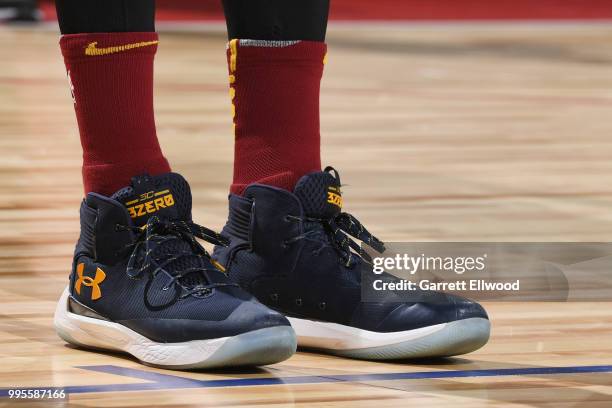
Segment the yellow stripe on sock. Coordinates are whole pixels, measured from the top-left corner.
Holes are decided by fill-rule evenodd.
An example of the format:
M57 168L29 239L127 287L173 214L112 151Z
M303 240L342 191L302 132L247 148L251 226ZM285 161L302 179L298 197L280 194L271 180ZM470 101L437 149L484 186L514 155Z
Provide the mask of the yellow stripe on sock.
M234 75L237 69L238 39L234 39L229 42L230 56L229 68L230 70L229 80L230 86L230 90L229 90L231 102L231 110L233 122L234 132L235 134L236 125L235 121L236 113L236 107L234 102L236 91L233 85L235 84L236 80L236 76Z
M234 39L230 41L230 72L233 73L236 71L237 63L238 43L239 39Z

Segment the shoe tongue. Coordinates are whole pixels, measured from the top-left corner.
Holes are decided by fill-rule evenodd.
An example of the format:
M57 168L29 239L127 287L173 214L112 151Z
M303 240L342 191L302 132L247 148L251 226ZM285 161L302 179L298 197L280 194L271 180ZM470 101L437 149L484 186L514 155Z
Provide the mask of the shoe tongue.
M191 221L192 199L190 187L186 180L178 173L168 173L155 176L144 175L133 177L130 185L118 191L111 197L125 205L135 226L144 226L152 215L161 219ZM154 259L167 259L179 253L191 252L190 244L181 240L167 241L162 245L156 246L152 253ZM195 254L191 256L184 256L172 262L164 268L172 274L181 272L191 268L202 267L204 261ZM206 284L205 276L201 273L190 273L180 279L181 283L188 287Z
M340 213L342 206L342 200L340 179L336 170L328 166L323 172L316 172L305 175L299 180L294 189L294 194L298 197L302 204L306 216L315 218L328 219L333 217Z
M191 221L192 198L189 185L183 177L176 173L168 173L155 176L144 175L133 177L130 186L123 188L115 193L112 198L122 203L126 207L134 225L139 226L145 225L151 216L157 216L161 219Z

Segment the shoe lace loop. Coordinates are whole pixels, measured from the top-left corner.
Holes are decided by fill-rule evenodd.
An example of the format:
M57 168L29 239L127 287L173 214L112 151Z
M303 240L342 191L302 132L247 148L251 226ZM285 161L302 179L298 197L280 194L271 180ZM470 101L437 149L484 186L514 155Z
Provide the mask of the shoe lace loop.
M354 240L351 237L358 239L376 251L380 253L384 252L385 248L384 243L372 234L351 214L345 212L341 212L332 218L326 219L307 217L299 217L291 215L287 216L287 220L293 220L303 222L317 223L322 225L328 239L324 240L320 239L320 231L315 229L311 229L284 242L290 244L303 239L310 239L318 242L322 245L315 252L319 252L325 247L330 246L334 248L341 258L346 267L351 267L360 259L368 263L372 262L371 256Z
M145 226L140 227L117 225L117 230L130 231L137 235L133 242L126 245L125 251L131 251L126 271L130 278L138 278L149 272L154 278L158 273L163 273L169 276L170 280L161 290L166 290L173 285L178 285L184 293L179 298L184 298L191 295L203 295L209 293L214 287L231 286L239 286L233 283L211 283L204 285L199 283L194 285L187 284L183 278L192 274L200 274L207 280L206 271L218 271L207 265L211 265L209 252L195 239L199 238L214 245L228 246L229 239L212 230L189 221L176 221L162 220L155 216L151 216ZM155 256L157 248L177 240L187 242L190 247L182 250L174 251L168 255ZM185 257L198 257L197 265L183 269L175 268L171 271L169 267Z

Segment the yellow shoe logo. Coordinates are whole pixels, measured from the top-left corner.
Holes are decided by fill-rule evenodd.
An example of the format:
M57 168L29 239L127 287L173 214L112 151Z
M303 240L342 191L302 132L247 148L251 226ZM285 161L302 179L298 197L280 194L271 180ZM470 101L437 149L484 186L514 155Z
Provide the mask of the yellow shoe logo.
M106 277L105 272L99 268L96 268L94 279L88 276L83 276L85 266L84 263L79 263L77 266L77 274L78 278L75 284L75 290L80 296L81 287L82 285L87 286L92 288L91 300L96 300L102 297L100 286L100 283L104 281Z
M175 200L170 190L157 191L159 192L151 191L140 195L140 198L125 203L131 218L136 218L154 213L162 209L171 207L175 205Z
M327 198L327 202L340 208L341 209L343 204L343 200L341 194L340 188L330 186L328 187Z
M145 47L155 45L160 42L156 40L154 41L149 41L108 47L101 48L97 48L97 42L93 42L88 45L85 50L85 55L90 56L99 56L122 52L137 48Z

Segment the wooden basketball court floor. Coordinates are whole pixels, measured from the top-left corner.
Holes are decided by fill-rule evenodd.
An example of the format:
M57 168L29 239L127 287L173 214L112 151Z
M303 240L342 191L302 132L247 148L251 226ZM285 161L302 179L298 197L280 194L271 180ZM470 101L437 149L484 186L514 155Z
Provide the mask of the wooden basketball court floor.
M334 25L329 30L330 53L322 90L323 161L341 169L347 211L357 215L379 238L394 241L610 241L612 232L612 27L604 24L364 25ZM436 406L473 407L612 407L612 309L610 303L486 303L493 324L489 345L467 356L429 361L363 362L301 351L284 363L257 369L208 372L176 372L145 367L125 356L84 351L65 345L52 330L52 312L67 278L78 227L78 208L82 193L80 181L80 145L55 28L0 28L0 381L1 395L7 395L7 388L60 387L71 393L68 400L54 402L58 406L254 406L347 407ZM233 143L222 27L201 30L163 29L156 64L156 112L160 141L175 170L184 174L193 184L196 221L219 230L226 215L227 186L230 181ZM0 406L10 406L16 402L0 398ZM16 406L34 406L31 401Z

